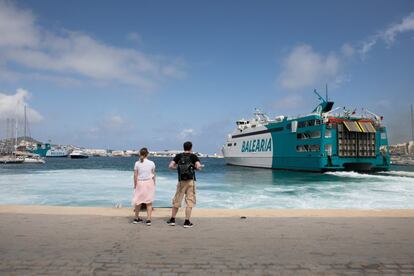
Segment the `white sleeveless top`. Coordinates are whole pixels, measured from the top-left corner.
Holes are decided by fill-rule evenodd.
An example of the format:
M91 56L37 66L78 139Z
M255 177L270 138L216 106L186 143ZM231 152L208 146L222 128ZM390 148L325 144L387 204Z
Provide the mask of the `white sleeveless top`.
M141 163L141 161L139 160L135 163L134 170L137 170L138 172L138 180L146 180L150 179L155 176L154 175L153 170L155 173L155 164L154 162L147 159L143 159L145 160Z

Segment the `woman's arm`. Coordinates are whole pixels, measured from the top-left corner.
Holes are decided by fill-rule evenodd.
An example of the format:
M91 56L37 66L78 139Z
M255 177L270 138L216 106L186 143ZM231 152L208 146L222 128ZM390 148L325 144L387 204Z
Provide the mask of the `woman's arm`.
M138 174L138 170L134 170L134 188L135 190L137 186Z
M155 166L152 170L153 177L152 178L154 182L154 186L156 183L156 179Z

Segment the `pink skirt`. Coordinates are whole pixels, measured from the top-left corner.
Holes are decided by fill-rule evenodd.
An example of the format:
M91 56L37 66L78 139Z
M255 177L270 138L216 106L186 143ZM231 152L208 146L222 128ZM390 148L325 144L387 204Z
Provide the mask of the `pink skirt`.
M155 195L155 185L153 179L148 179L150 180L138 180L138 184L136 188L134 190L134 195L132 201L132 205L138 205L142 203L147 203L145 204L151 203L153 202Z

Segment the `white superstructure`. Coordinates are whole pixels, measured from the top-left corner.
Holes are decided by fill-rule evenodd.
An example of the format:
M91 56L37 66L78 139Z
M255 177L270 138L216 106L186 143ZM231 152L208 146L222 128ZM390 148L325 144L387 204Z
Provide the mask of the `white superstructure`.
M226 144L223 146L222 151L227 164L233 165L271 168L272 166L273 147L271 134L266 127L270 123L280 119L279 117L272 121L266 114L257 109L255 109L254 118L247 120L242 119L236 122L237 128L233 133L228 135Z

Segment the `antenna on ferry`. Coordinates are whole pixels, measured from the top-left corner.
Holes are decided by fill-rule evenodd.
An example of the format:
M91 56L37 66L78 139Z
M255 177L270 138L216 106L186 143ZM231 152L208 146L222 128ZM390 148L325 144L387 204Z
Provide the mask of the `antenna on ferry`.
M326 101L328 101L328 85L327 82L325 87L326 89Z
M314 93L318 96L319 100L323 101L321 102L326 102L325 98L324 100L323 97L316 91L318 90L314 89Z

